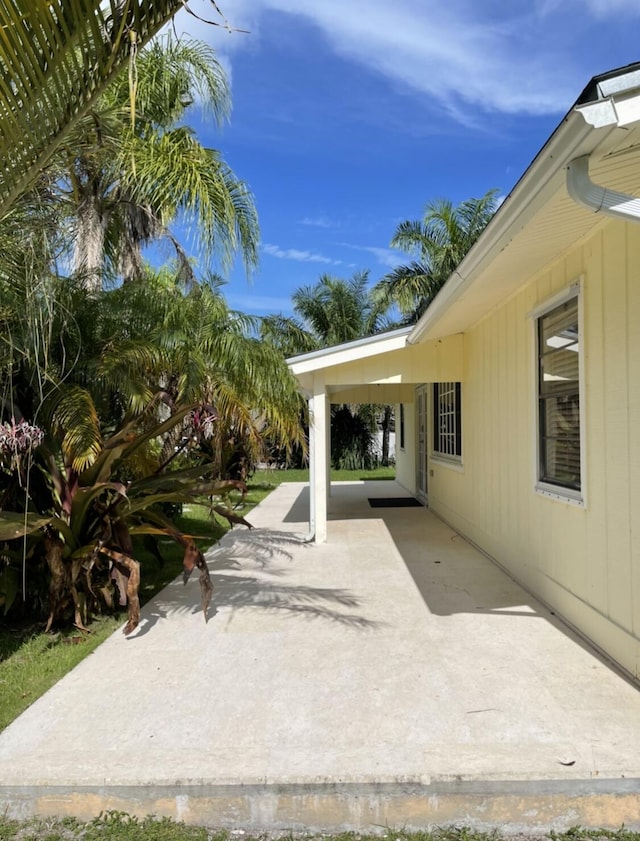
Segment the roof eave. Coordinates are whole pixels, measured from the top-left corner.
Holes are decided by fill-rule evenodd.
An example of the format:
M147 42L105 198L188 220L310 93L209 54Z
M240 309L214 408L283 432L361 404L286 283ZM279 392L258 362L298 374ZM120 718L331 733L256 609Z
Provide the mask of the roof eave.
M413 328L408 326L382 333L315 351L288 358L286 361L293 373L297 375L330 367L345 362L364 358L400 349L406 346L408 338Z
M448 312L477 276L509 243L516 233L522 230L544 204L552 190L552 185L564 172L570 161L578 155L590 151L587 142L593 134L592 148L596 147L602 135L597 130L613 123L601 120L595 128L591 116L602 104L616 96L627 97L640 86L640 65L636 64L622 70L594 77L529 166L494 216L483 233L444 285L432 303L414 327L408 339L410 344L441 337L437 327L443 316ZM597 99L610 90L607 100ZM615 108L610 114L616 114Z

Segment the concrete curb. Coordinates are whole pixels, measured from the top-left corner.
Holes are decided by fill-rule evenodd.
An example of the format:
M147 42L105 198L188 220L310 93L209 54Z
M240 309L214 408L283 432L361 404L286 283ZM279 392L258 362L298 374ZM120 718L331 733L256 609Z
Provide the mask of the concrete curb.
M380 783L320 782L316 784L187 785L133 786L0 786L0 809L12 819L39 816L69 816L90 820L102 811L117 810L141 817L153 815L210 827L241 828L256 832L293 830L310 832L375 831L390 827L418 830L454 824L485 832L499 826L502 833L530 833L567 830L571 826L640 829L640 779L541 780L436 780L426 784L408 782Z

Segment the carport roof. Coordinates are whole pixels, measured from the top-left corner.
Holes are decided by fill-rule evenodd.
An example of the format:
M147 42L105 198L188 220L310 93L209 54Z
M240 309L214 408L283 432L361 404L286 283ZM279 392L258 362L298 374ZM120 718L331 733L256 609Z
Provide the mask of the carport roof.
M288 359L287 363L295 375L310 373L347 362L351 362L380 354L402 349L407 346L407 340L412 330L412 325L370 336L364 338L295 356Z

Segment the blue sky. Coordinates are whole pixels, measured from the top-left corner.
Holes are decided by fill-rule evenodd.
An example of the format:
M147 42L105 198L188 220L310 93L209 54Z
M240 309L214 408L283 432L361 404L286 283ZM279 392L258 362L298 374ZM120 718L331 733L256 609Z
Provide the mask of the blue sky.
M219 149L238 177L248 183L255 197L261 225L260 267L250 278L236 265L224 290L230 307L259 315L291 311L290 295L297 287L314 284L323 272L346 278L358 270L369 269L372 284L404 258L388 246L396 226L402 219L419 219L428 200L447 197L456 203L494 188L506 196L592 76L640 59L640 2L631 0L455 0L217 0L230 25L249 30L249 34L232 33L201 23L183 11L176 18L175 29L213 43L230 75L233 93L232 121L222 129L191 119L202 142ZM189 0L189 7L203 17L219 20L209 0Z

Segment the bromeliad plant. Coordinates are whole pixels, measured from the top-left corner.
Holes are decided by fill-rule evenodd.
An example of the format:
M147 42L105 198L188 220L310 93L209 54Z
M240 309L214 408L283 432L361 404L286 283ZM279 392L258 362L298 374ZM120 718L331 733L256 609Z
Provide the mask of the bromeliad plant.
M213 589L205 558L195 542L196 536L180 532L158 507L162 503L211 502L212 508L232 523L251 524L231 511L226 501L231 492L247 492L243 482L217 479L214 465L194 458L195 463L171 470L177 462L176 453L196 450L202 438L210 437L216 420L213 408L189 404L169 412L160 393L138 417L125 419L107 439L102 439L98 417L89 393L74 385L51 410L47 433L23 423L23 438L32 444L22 444L19 463L15 454L17 434L12 437L3 425L0 442L5 472L12 479L5 488L5 498L24 499L24 511L0 511L0 541L4 541L5 579L7 575L7 560L44 558L50 574L48 631L71 601L73 605L75 626L85 631L89 610L100 600L112 605L114 582L122 605L128 602L128 620L123 632L128 635L139 623L140 564L134 557L132 535L168 536L184 547L184 582L198 568L205 621ZM153 454L162 450L162 444L176 427L182 429L181 443L163 463ZM108 564L109 576L99 574ZM198 536L213 539L214 533Z

